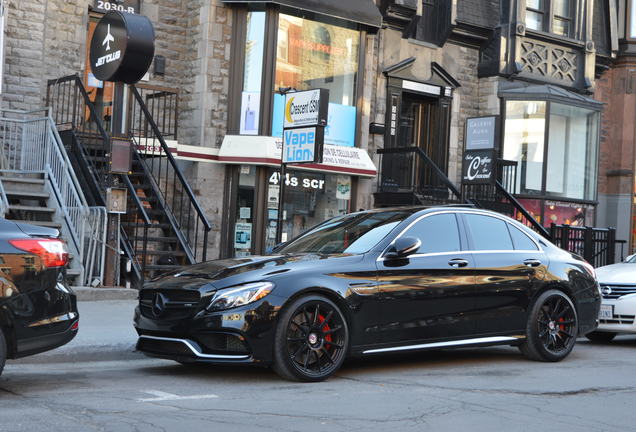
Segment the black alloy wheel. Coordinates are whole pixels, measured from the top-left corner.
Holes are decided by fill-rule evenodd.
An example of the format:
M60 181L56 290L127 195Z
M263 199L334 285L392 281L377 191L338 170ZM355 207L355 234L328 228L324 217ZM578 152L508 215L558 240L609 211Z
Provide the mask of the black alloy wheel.
M6 341L4 335L3 331L0 327L0 375L1 375L5 364L7 351Z
M338 307L331 301L324 297L316 295L302 297L295 301L282 313L276 330L274 358L274 369L281 377L291 380L312 382L325 380L339 369L345 359L349 341L348 327L344 316Z
M590 341L602 343L608 343L610 342L616 337L617 333L613 332L593 331L595 332L588 333L586 336Z
M525 356L533 360L555 362L564 359L573 349L578 333L578 320L576 310L570 298L562 292L557 290L549 290L539 296L532 307L528 318L525 341L520 345L520 349Z

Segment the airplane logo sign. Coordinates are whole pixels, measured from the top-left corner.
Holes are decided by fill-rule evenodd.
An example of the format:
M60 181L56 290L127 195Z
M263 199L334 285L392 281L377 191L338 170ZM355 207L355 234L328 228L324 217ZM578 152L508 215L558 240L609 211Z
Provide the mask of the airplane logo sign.
M102 46L105 45L106 45L106 50L109 51L111 50L110 45L110 43L115 41L115 40L111 33L110 28L110 24L108 24L107 33L107 34L103 42L102 41Z

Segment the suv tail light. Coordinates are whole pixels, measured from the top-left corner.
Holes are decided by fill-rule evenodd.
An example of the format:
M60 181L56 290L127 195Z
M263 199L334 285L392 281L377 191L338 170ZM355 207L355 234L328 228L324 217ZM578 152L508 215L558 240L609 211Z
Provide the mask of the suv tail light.
M39 256L42 260L44 266L48 268L53 267L63 267L67 265L69 260L69 256L67 248L63 241L56 239L15 239L8 242L16 248L33 254Z

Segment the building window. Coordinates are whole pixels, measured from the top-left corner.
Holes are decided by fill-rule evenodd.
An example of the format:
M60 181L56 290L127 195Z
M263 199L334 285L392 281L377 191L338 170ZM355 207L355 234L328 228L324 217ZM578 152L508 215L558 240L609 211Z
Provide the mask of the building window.
M261 89L264 51L265 17L266 13L261 11L250 11L247 15L247 23L245 53L245 64L243 78L243 86L241 106L240 127L240 134L249 135L258 135L259 131L259 115L261 99Z
M279 22L274 92L281 88L292 88L298 91L317 88L329 89L330 98L328 123L325 132L325 144L348 146L355 146L355 129L357 114L355 93L358 73L360 32L352 29L280 13ZM284 111L284 95L274 94L274 110L272 122L272 136L282 137Z
M569 37L573 37L573 19L576 0L527 0L526 5L526 25L528 29L553 33L559 35Z
M548 101L526 101L508 100L505 104L505 124L503 154L504 159L517 162L516 184L514 194L540 196L551 199L592 201L596 199L597 183L599 112L595 110Z

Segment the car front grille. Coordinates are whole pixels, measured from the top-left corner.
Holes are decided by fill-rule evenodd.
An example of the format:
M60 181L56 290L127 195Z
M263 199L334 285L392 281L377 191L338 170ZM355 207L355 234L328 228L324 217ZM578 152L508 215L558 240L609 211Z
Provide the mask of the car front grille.
M143 316L153 319L159 319L176 320L189 318L194 316L199 309L201 297L199 291L187 290L142 290L140 293L140 309Z
M610 299L616 299L622 296L630 294L636 294L636 285L629 285L607 284L601 284L601 290L603 298Z
M601 324L620 324L631 325L633 324L635 319L635 315L613 315L613 319L600 319L599 322Z
M239 336L231 334L219 333L210 333L208 334L201 334L196 336L195 338L198 343L203 346L206 353L220 353L224 352L235 353L248 353L247 346Z

